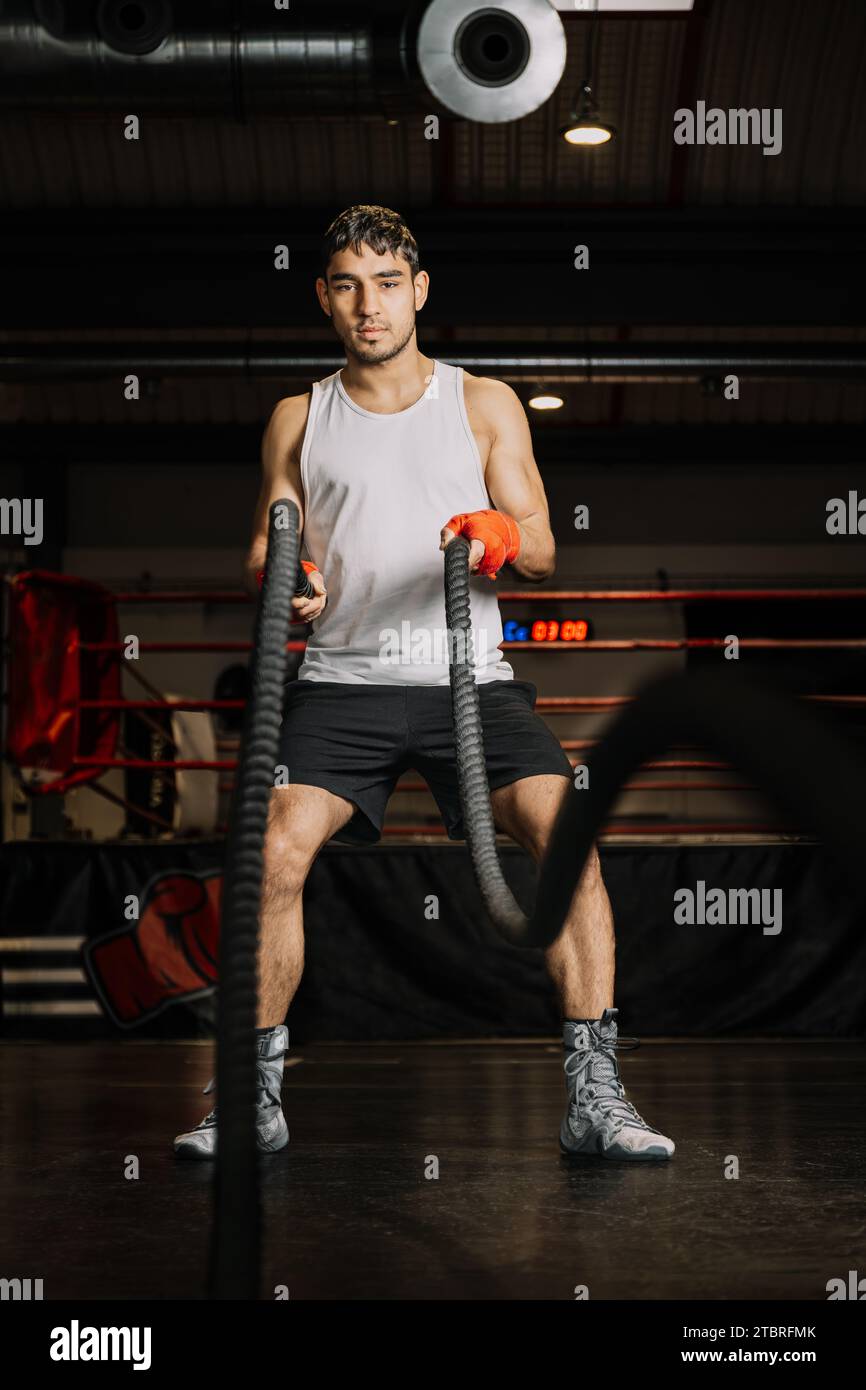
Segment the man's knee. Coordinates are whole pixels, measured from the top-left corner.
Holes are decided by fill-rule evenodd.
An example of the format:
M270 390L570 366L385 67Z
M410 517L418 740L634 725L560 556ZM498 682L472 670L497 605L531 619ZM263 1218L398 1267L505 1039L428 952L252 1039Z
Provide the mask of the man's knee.
M264 860L264 889L265 893L292 896L301 893L318 848L306 843L304 839L272 828L266 837Z
M270 817L264 845L264 888L266 893L292 896L302 892L311 866L327 836L327 831L319 827L317 818L300 814L286 814L289 808L277 802Z

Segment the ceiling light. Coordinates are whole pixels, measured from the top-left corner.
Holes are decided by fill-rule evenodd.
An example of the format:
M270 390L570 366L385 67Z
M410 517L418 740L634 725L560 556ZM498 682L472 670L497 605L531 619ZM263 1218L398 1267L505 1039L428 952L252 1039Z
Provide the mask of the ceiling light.
M605 144L614 138L615 130L611 125L599 119L593 99L589 82L585 82L581 87L582 99L579 111L572 109L570 121L560 129L560 134L565 141L571 145L594 146Z
M600 119L592 93L593 59L596 30L598 22L598 8L599 0L595 0L595 11L587 29L586 49L584 65L584 77L570 114L570 121L560 129L560 136L569 144L574 146L595 147L609 143L615 136L615 128Z

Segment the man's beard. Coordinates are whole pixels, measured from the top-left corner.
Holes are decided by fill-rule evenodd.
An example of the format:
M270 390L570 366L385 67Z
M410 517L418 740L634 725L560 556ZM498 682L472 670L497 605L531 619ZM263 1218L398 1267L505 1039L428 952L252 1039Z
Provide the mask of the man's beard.
M350 329L346 337L339 335L347 355L366 365L377 365L387 363L403 352L410 341L415 330L414 318L402 339L390 347L379 342L371 342L365 347L362 339L358 339Z

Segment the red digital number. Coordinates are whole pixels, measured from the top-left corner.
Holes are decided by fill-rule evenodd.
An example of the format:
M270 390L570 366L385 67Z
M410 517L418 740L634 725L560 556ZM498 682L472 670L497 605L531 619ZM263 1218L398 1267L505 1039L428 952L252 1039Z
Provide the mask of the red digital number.
M584 620L564 620L561 624L556 620L537 620L532 624L531 637L534 642L551 642L559 639L566 642L586 640L588 633L588 622Z

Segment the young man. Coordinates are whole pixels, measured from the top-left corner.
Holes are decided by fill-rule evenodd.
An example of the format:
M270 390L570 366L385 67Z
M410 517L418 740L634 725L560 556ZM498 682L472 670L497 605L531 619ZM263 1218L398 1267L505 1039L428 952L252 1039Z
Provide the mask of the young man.
M505 562L530 582L553 574L556 548L524 409L508 384L465 373L418 351L415 318L427 299L429 276L419 268L417 243L394 211L361 204L338 216L325 236L317 299L346 351L347 367L275 407L263 439L263 478L246 572L251 588L264 564L269 506L285 496L296 502L316 597L293 602L298 618L313 624L298 680L287 687L279 762L289 768L290 784L274 788L270 806L260 924L257 1133L260 1150L277 1151L289 1141L279 1098L287 1034L283 1024L303 968L302 892L311 865L326 841L377 842L388 799L400 774L411 767L427 778L452 839L463 839L452 727L441 550L456 533L469 536L475 666L495 824L540 861L571 778L571 767L557 740L534 710L535 687L515 679L499 648L503 635L493 579ZM568 1103L559 1136L563 1151L617 1159L669 1159L675 1144L643 1121L626 1097L618 1073L612 914L595 849L576 888L566 925L545 956L562 1008ZM177 1155L209 1159L216 1149L216 1111L174 1141Z

